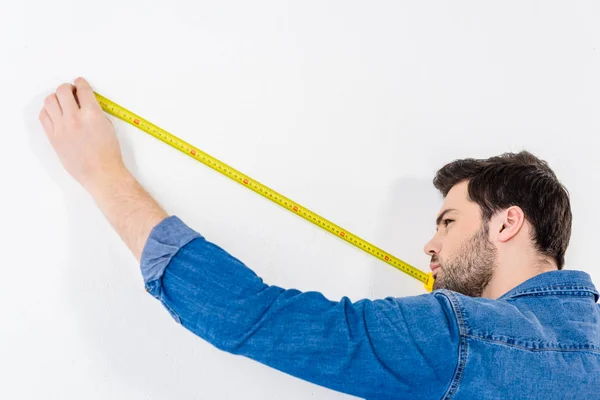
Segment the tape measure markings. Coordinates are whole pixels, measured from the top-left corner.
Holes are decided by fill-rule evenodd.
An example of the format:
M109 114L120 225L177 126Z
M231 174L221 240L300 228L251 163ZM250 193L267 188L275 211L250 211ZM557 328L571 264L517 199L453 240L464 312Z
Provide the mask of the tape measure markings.
M386 252L378 247L295 202L285 196L266 186L188 143L101 95L95 92L96 97L104 111L138 128L189 156L199 161L218 172L225 175L262 196L274 202L314 224L372 255L402 271L424 283L427 290L432 291L434 279L431 273L426 273L414 267Z

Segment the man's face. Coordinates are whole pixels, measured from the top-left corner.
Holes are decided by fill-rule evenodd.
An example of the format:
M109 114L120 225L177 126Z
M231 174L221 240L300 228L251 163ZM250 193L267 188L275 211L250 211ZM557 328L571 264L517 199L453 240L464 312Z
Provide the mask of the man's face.
M440 265L432 271L435 278L433 289L449 289L473 297L479 297L491 279L496 265L496 247L489 240L488 226L483 226L480 208L477 204L468 200L467 183L465 180L451 189L446 197L438 218L439 222L435 235L424 247L424 252L432 257L431 263Z

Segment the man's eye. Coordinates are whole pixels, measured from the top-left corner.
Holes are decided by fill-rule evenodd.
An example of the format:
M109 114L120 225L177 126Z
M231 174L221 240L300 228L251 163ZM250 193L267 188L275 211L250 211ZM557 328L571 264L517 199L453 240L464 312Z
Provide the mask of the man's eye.
M447 226L448 226L449 223L454 221L455 220L448 219L444 219L443 221L446 227Z

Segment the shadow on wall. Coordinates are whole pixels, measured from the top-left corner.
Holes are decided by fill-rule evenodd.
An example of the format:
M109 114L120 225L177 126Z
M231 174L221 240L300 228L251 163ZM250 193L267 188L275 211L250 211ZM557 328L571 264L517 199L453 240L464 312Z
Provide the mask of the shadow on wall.
M390 187L389 192L384 203L378 210L374 244L405 262L427 273L431 271L429 265L431 258L423 252L424 245L429 241L435 232L435 218L443 202L443 198L432 184L433 175L430 179L421 179L406 177L396 179ZM374 258L371 264L373 270L371 286L373 290L373 298L400 297L427 293L422 283L411 276L390 265Z
M64 292L66 304L60 305L63 313L72 317L79 330L78 336L87 342L88 354L77 355L81 368L90 368L86 373L101 386L112 387L108 382L102 385L102 381L118 381L131 388L134 392L150 394L153 399L196 398L201 390L201 380L203 365L198 365L198 356L193 349L181 350L187 343L173 344L173 337L189 334L161 310L152 313L149 304L156 301L145 292L142 278L137 262L96 206L92 198L66 172L54 152L37 118L45 95L40 95L29 103L24 113L24 121L28 136L29 147L50 177L62 189L68 214L68 237L53 240L69 240L68 275L62 277L62 287L56 289ZM126 165L133 174L137 175L131 146L126 137L122 137L117 133ZM178 377L176 363L196 368L194 381L188 381L188 376ZM166 353L165 348L175 348L177 355Z

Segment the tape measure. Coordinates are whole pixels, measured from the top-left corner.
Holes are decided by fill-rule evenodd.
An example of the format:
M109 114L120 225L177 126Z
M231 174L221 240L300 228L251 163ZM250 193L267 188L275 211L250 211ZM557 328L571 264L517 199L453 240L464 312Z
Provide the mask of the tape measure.
M412 266L374 245L306 208L224 163L168 132L101 95L94 92L99 103L104 111L136 127L222 174L273 202L366 252L424 283L426 290L432 292L434 280L432 273L426 273Z

